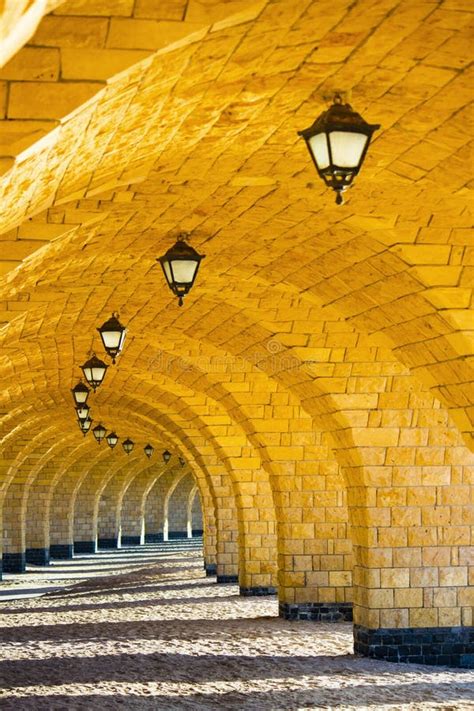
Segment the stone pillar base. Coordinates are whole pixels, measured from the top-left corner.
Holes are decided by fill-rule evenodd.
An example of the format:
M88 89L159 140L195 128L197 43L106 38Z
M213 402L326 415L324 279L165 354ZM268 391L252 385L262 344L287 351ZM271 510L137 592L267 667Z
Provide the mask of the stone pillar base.
M236 584L234 583L238 583L239 577L238 579L238 575L217 575L217 583L222 584L231 583Z
M207 577L211 577L216 576L217 572L217 565L215 564L205 564L204 566L205 572Z
M97 544L95 540L93 541L74 541L74 554L85 553L97 553Z
M258 587L240 587L240 595L244 597L263 596L268 596L277 594L277 589L275 587L267 586L260 586Z
M99 538L98 541L98 548L101 549L117 549L119 546L118 538Z
M145 543L156 543L163 542L163 533L148 533L150 534L145 534Z
M474 627L418 628L371 629L354 624L354 652L364 656L396 662L405 662L432 665L443 665L474 669Z
M327 622L352 621L353 617L352 612L352 603L287 603L279 602L279 616L285 619L292 620L306 620Z
M49 548L31 548L26 550L25 556L27 564L41 566L48 566L50 561L50 552Z
M73 559L73 544L54 544L50 546L50 558L59 559Z
M3 573L21 573L25 572L26 568L26 564L25 553L24 552L20 553L3 553Z
M141 545L142 541L141 536L126 536L122 535L121 538L121 545Z

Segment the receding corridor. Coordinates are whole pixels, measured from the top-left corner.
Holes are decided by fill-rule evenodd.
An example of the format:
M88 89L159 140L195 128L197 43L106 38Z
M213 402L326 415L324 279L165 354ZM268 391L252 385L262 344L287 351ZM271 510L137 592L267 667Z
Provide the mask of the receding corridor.
M325 708L364 709L474 709L474 671L382 662L353 656L352 624L344 623L291 622L278 617L277 597L241 598L237 585L216 585L215 578L204 576L202 555L198 541L192 540L120 549L53 563L49 568L29 568L26 574L5 577L0 605L1 645L0 680L2 709L228 709L310 709ZM22 595L27 590L50 590L42 596L8 601L7 595Z

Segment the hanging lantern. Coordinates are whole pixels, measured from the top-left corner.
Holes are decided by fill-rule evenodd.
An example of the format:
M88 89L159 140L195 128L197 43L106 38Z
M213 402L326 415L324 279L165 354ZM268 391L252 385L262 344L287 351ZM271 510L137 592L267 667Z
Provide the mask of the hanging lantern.
M92 431L94 436L96 440L99 444L102 442L105 437L106 433L106 429L100 422Z
M150 459L154 451L154 447L150 444L148 444L144 447L144 451L147 457Z
M134 447L134 443L131 439L127 439L121 443L124 450L127 454L130 454Z
M86 403L90 390L81 380L71 391L73 396L74 401L76 405L81 405Z
M171 454L168 450L165 450L162 455L163 459L166 464L170 461L172 455Z
M179 462L182 468L183 467L184 467L186 463L185 459L181 456L179 458Z
M85 436L89 431L91 427L93 420L89 417L88 417L84 420L78 420L78 423L80 428L84 435Z
M115 447L118 442L119 438L116 434L115 432L112 432L107 435L106 439L107 443L112 450Z
M83 420L87 418L89 415L90 411L90 407L86 404L85 403L75 408L76 409L76 413L79 420Z
M373 133L380 128L380 124L369 124L347 103L342 103L342 98L337 94L330 108L318 117L310 127L298 132L304 139L319 175L324 181L327 186L332 188L337 194L336 201L337 205L344 204L343 194L351 185L355 177L359 172L363 162Z
M166 253L156 261L160 261L166 280L170 289L178 298L180 307L182 306L184 296L188 294L192 287L196 278L201 260L206 255L199 255L196 250L185 242L186 233L182 233L179 237L175 245L169 249Z
M93 353L92 357L81 366L85 377L87 381L91 386L95 392L98 386L103 382L108 366Z
M113 314L111 318L106 321L101 327L97 329L99 332L105 349L108 355L112 358L112 361L115 365L116 358L120 353L123 347L126 332L126 328L119 323L118 316L119 315Z

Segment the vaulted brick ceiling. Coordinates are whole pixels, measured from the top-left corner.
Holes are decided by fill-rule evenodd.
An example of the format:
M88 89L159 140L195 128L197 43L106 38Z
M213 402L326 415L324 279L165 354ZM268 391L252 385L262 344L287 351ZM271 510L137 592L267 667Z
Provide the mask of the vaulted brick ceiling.
M466 2L414 3L409 0L212 2L205 0L124 0L120 2L69 0L43 19L36 33L2 70L6 116L0 125L3 173L0 183L2 202L0 371L5 383L1 406L41 431L45 414L66 437L75 427L69 393L92 346L100 350L96 328L115 310L130 328L125 351L94 399L95 414L110 426L138 437L154 436L177 446L187 428L195 427L204 439L218 437L219 423L238 422L249 437L254 434L251 391L290 393L322 429L336 429L330 418L350 424L346 396L352 394L348 364L365 363L387 391L391 372L409 372L444 404L469 443L473 417L472 366L472 171L470 134L472 70L468 62L471 12ZM336 207L333 194L323 188L296 133L319 114L336 91L342 91L365 118L382 124L345 207ZM167 289L157 260L181 229L195 230L191 243L207 255L195 287L181 310Z

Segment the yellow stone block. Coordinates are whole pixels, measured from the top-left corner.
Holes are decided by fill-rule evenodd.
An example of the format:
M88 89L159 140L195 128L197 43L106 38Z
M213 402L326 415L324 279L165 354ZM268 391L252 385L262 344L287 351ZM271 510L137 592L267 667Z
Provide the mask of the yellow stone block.
M126 49L157 50L194 34L206 27L201 23L164 21L144 19L111 18L110 27L107 39L107 48ZM199 36L195 35L194 40Z
M406 244L397 246L392 250L397 253L406 261L410 264L441 265L446 265L449 261L449 257L451 249L450 245L410 245Z
M439 622L437 609L422 609L414 608L409 610L409 626L417 628L422 627L437 627Z
M467 567L463 566L461 567L447 567L449 568L441 567L439 570L439 585L442 587L449 586L447 587L458 586L465 587L468 583Z
M410 584L410 572L408 568L395 568L393 569L382 569L380 573L381 575L381 580L380 584L382 588L407 588Z
M59 83L16 82L11 84L8 108L8 118L13 119L60 119L64 117L98 93L101 89L100 84L83 82Z

